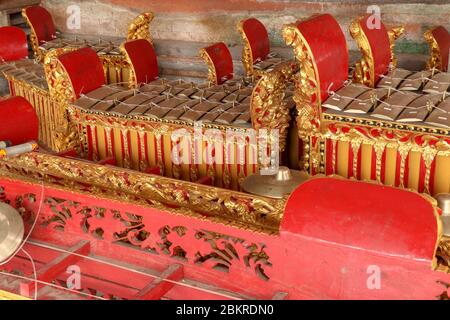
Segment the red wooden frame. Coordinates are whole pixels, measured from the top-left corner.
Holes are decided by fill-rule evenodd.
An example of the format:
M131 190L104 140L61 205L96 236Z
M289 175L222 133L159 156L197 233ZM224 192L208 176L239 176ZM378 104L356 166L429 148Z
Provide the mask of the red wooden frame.
M37 225L32 234L32 242L38 241L48 246L72 247L72 252L90 246L89 254L130 264L137 267L161 271L161 278L175 280L183 278L214 286L212 292L193 290L171 281L151 280L143 282L141 274L103 264L85 259L76 262L87 274L83 289L91 288L104 292L107 296L131 299L165 298L204 298L221 297L220 292L233 293L242 298L271 298L281 296L291 299L434 299L447 292L446 284L450 283L450 275L432 270L439 221L431 203L420 195L408 191L367 183L330 178L315 178L301 185L288 199L279 235L263 234L153 208L145 208L118 200L112 200L87 194L75 193L47 186L41 199L42 185L0 178L0 199L20 208L28 225L36 218L39 205L43 202ZM67 275L56 273L68 264L68 257L49 252L30 252L36 260L41 261L38 274L41 279L55 278L64 279ZM374 266L380 269L381 275L381 287L375 291L368 287L368 270ZM14 260L6 266L9 270L20 269L31 277L29 266ZM140 232L150 233L148 238L135 238ZM109 280L114 278L116 286L108 286ZM124 232L136 235L124 239ZM96 282L91 281L95 273L99 275ZM133 227L135 218L140 223Z

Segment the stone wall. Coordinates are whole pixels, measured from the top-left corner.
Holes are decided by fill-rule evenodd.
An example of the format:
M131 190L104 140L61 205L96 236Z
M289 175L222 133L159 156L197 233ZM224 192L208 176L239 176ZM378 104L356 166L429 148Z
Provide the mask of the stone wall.
M176 69L178 64L197 64L197 49L206 44L224 40L233 50L234 57L238 62L241 48L241 40L236 29L237 22L244 18L251 16L257 17L267 26L273 46L283 48L284 44L280 32L282 25L318 13L331 13L336 17L347 36L350 51L357 49L348 32L348 27L354 18L366 12L369 5L377 4L380 8L383 21L389 26L400 24L405 24L407 34L398 42L397 51L408 54L427 54L428 47L424 42L423 33L432 26L440 24L450 28L450 2L446 1L380 1L374 3L366 1L332 1L260 0L115 0L44 0L43 3L51 12L59 29L63 32L115 36L124 36L129 22L140 12L148 10L156 13L151 28L158 54L164 56L161 61L165 70ZM81 30L68 30L66 25L67 15L67 6L77 4L81 10ZM241 68L237 62L237 70ZM424 60L423 55L420 60Z

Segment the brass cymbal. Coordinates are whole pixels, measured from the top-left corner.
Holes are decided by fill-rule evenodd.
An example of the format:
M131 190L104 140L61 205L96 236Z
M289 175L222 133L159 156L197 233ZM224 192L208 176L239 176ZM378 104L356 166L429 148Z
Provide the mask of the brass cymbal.
M264 175L256 174L246 177L241 184L242 189L246 192L257 195L280 199L291 193L302 183L309 179L309 175L303 171L291 170L287 167L281 166L276 174L272 175Z
M18 211L9 205L4 203L0 203L0 263L8 259L17 249L20 245L23 239L24 233L24 227L23 220L21 216Z

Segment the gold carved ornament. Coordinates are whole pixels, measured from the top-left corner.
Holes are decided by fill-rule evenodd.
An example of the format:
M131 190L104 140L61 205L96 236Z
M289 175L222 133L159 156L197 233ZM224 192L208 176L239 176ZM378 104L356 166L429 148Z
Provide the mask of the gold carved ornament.
M361 60L355 64L355 68L354 72L353 77L354 82L360 83L371 87L375 87L375 78L374 63L372 51L368 40L364 32L361 27L360 22L364 18L360 17L351 22L349 31L352 37L356 42L358 47L361 52L362 56Z
M29 37L31 45L35 58L38 62L43 62L44 58L44 54L41 49L37 35L31 22L26 13L26 8L22 8L22 15L30 28L30 33Z
M375 77L376 79L375 70L374 58L369 40L361 27L361 22L365 17L360 17L351 22L349 31L352 37L356 42L359 49L360 49L362 56L361 60L355 64L355 68L353 76L355 82L363 84L371 87L375 87ZM396 67L397 63L397 59L394 52L395 42L404 32L404 26L398 26L400 27L395 27L388 31L388 35L390 44L391 60L391 67Z
M133 20L129 26L126 40L146 39L152 43L152 39L150 31L150 24L154 17L154 14L151 12L144 12L138 16Z
M394 27L388 31L389 41L390 41L391 59L391 64L393 67L397 67L397 62L398 62L394 51L395 45L395 41L401 37L404 33L405 29L404 26L397 26L399 27Z
M290 123L290 112L284 100L287 83L291 81L294 75L298 70L298 66L295 62L289 61L279 68L269 72L262 73L260 78L256 83L251 96L251 116L253 128L257 130L262 129L266 129L270 130L275 129L279 129L279 144L280 152L285 151L288 131Z
M49 89L49 93L51 98L55 104L57 111L55 129L55 142L56 150L57 152L79 147L79 141L78 130L75 124L71 122L67 110L68 104L76 99L76 95L70 78L65 68L59 60L58 57L62 54L76 50L76 48L58 48L47 53L44 60L44 69L46 76Z
M206 64L208 68L208 77L207 75L208 80L210 83L211 84L217 85L218 83L217 75L215 65L213 61L205 49L206 48L203 48L199 50L199 54Z
M430 57L428 61L427 62L427 68L430 69L435 69L443 71L442 69L442 65L441 52L438 44L432 33L433 30L429 30L424 33L424 37L428 44L430 49Z
M304 38L300 31L295 24L291 24L283 26L283 36L286 44L294 48L294 55L300 67L300 71L293 76L295 85L294 102L295 100L298 115L296 120L297 122L299 138L303 140L304 148L304 169L310 173L310 165L314 162L317 166L317 157L320 156L320 152L312 142L312 137L320 135L320 127L322 118L321 105L320 79L316 64L308 43ZM312 159L309 158L312 154Z
M43 181L47 184L67 190L120 201L124 201L179 214L193 216L204 219L206 214L208 219L250 230L268 233L278 233L286 202L286 199L274 199L258 196L167 178L157 175L144 174L136 171L119 168L39 153L29 153L17 157L0 160L0 171L3 176L34 182Z
M249 77L255 76L255 73L257 73L254 69L253 64L254 66L254 60L253 58L251 46L246 34L244 30L244 26L243 25L245 21L245 20L241 21L237 24L237 29L241 35L244 44L243 49L242 56L242 60L243 66L245 70L246 76Z

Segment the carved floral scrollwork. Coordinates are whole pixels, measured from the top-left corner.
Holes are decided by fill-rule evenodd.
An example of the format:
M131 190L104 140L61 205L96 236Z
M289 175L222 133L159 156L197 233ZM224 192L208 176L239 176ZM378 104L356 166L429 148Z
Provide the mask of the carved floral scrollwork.
M294 61L289 61L277 67L274 71L262 73L260 78L257 82L253 90L251 101L251 107L252 125L255 130L264 129L279 129L279 147L281 152L285 151L287 137L287 133L290 123L290 112L284 100L286 87L298 70L298 66Z
M321 108L319 79L313 57L308 44L303 37L295 24L290 24L283 27L283 36L286 44L293 47L294 51L294 56L300 67L300 71L294 75L295 92L294 96L294 100L296 104L297 112L297 123L299 138L303 140L304 150L304 169L308 172L312 172L311 162L312 158L317 160L317 157L311 157L310 150L316 150L316 146L311 139L312 136L317 136L320 134L321 118ZM318 167L313 170L321 169ZM316 165L317 161L312 164Z
M164 255L227 273L239 263L240 267L236 270L252 269L259 278L265 281L270 279L267 273L267 268L271 267L270 257L265 250L265 245L248 242L243 239L238 238L205 230L190 230L184 226L171 226L167 224L159 225L151 215L143 216L111 209L87 206L77 202L56 198L46 198L44 204L51 210L52 215L42 222L41 226L70 234L82 232L100 240L127 246L154 254Z

